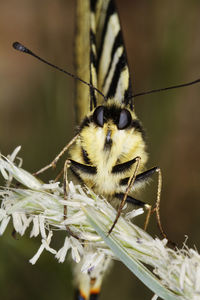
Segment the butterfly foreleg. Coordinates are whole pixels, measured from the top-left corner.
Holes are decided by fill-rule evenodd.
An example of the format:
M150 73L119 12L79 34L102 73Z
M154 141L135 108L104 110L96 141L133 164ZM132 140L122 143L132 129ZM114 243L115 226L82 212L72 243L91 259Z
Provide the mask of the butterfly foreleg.
M64 167L64 171L63 169L64 175L64 200L67 200L69 192L68 173L68 169L70 168L71 170L78 179L80 179L79 173L90 174L95 174L96 172L96 167L88 165L83 164L78 162L71 159L67 159L65 162ZM76 234L72 232L68 226L66 226L67 231L73 236L78 239L80 239ZM64 205L64 220L66 220L67 216L67 205Z
M138 172L140 161L141 161L141 157L137 156L139 157L134 158L134 160L130 161L132 165L133 164L135 163L136 165L135 169L131 177L129 178L127 187L122 200L119 206L117 214L115 219L109 231L108 232L108 236L111 233L117 222L121 214L123 208L126 202L128 195L128 194L131 190L135 181ZM126 164L130 162L128 162L120 165L124 165Z
M64 200L67 200L68 195L69 191L69 186L67 172L68 172L68 168L70 168L71 164L71 162L68 158L65 162L64 167L63 185L64 191ZM67 217L67 205L64 205L64 221Z
M156 216L158 227L161 233L164 238L167 238L167 236L164 231L161 224L160 213L160 203L161 199L162 181L162 176L161 169L158 167L154 167L140 174L138 174L136 178L136 182L140 182L144 181L153 175L153 174L158 173L158 182L157 189L156 204L154 208L152 209L151 209L150 213L148 213L145 224L145 230L147 227L148 223L150 215L150 214L155 212L156 214ZM147 219L148 217L148 221Z
M74 137L62 150L54 159L52 162L39 170L36 172L32 174L36 176L42 173L48 169L52 167L52 168L56 168L55 167L58 161L61 157L71 146L76 140L78 138L79 134L78 132L78 134L74 136Z
M157 223L160 231L163 236L163 237L168 239L166 234L163 229L161 224L160 213L160 204L161 198L162 182L162 175L161 170L158 166L156 170L156 171L158 174L158 181L157 196L155 208L151 211L154 212L155 210L156 215Z
M155 212L158 226L161 233L165 238L167 237L162 227L160 217L160 202L161 198L162 180L162 176L161 171L159 167L154 167L150 169L137 175L135 179L135 184L144 183L156 173L158 173L158 186L157 191L156 204L154 208L152 209L151 205L148 204L140 200L138 200L130 196L127 196L126 202L130 203L137 206L146 208L148 212L146 218L144 227L145 231L147 227L149 222L150 215ZM121 185L129 184L130 178L124 178L122 181ZM120 193L115 195L116 198L123 199L125 195L126 194Z
M68 169L69 169L71 165L71 161L72 160L68 159L65 162L64 167L64 171L63 169L64 174L63 178L64 182L63 181L64 195L64 200L67 200L69 192L69 187L68 178L67 173L68 175ZM70 235L79 240L81 239L71 230L69 226L65 225L66 229L69 234ZM63 219L66 220L67 216L67 206L65 203L63 211Z

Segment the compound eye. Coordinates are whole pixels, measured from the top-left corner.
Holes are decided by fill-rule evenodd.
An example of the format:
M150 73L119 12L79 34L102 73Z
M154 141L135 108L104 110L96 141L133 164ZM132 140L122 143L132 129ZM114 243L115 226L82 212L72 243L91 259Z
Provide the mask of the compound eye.
M119 116L118 129L124 129L128 127L131 123L132 118L130 112L128 110L124 109L122 109Z
M104 123L104 107L102 106L98 106L95 110L93 114L94 121L98 126L103 127Z

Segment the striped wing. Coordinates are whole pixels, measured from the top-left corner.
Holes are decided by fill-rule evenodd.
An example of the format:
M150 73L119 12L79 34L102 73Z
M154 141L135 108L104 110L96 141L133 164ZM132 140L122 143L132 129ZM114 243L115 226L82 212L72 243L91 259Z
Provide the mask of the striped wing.
M77 284L77 288L75 296L75 300L97 300L99 295L102 282L103 278L108 270L112 263L111 258L107 257L109 256L104 256L101 260L99 265L92 269L89 274L87 273L82 273L81 270L82 264L80 263L75 265L74 268L74 275L76 276L75 281L76 286ZM91 255L95 254L91 252L91 248L88 251L88 256L83 257L82 260L83 264L86 260L88 260L90 253ZM97 256L97 260L99 259ZM95 251L95 249L92 250Z
M127 62L126 55L124 47L119 19L113 0L77 0L77 27L76 50L76 57L77 75L97 88L108 98L113 98L120 103L131 104L130 96L132 95L129 72ZM76 110L78 124L82 120L87 113L103 101L103 97L96 92L91 88L77 81Z
M77 76L96 87L108 98L113 98L118 102L133 106L128 98L132 93L130 83L130 79L125 50L123 43L119 19L118 15L115 8L113 0L77 0L77 23L76 48L76 58ZM103 277L110 264L110 258L105 257L99 267L86 274L81 273L79 264L74 267L74 271L76 278L76 284L78 289L76 297L77 300L89 299L92 300L97 299L100 289ZM77 79L76 100L76 110L77 120L79 124L83 119L93 108L102 103L105 99L96 91L81 83Z

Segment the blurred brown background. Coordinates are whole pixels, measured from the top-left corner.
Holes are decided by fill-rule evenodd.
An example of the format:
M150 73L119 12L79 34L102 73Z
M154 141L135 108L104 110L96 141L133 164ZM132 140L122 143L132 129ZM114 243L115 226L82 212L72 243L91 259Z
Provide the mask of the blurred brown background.
M8 155L18 144L22 145L21 156L24 160L24 169L35 171L50 161L69 139L73 136L74 120L73 104L74 88L74 81L27 56L13 50L11 44L16 40L20 41L43 57L60 66L74 72L73 61L73 47L75 27L75 1L53 0L38 1L34 0L1 0L0 5L0 151ZM148 148L150 154L149 167L156 165L161 167L163 174L163 185L161 209L161 216L165 230L171 239L181 245L188 234L188 245L200 247L199 229L200 225L200 194L199 187L200 175L199 164L200 144L199 140L200 128L200 107L199 102L200 86L195 86L138 98L136 99L136 111L147 131ZM198 0L140 1L117 0L121 20L135 92L157 88L194 80L200 76L200 4ZM9 300L38 299L72 299L71 271L68 263L58 264L49 253L43 253L36 265L32 267L28 261L38 249L40 241L24 237L14 240L11 236L11 227L0 240L0 281L1 299ZM116 263L105 283L101 299L149 299L153 295L134 276L119 263ZM145 200L153 203L155 197L156 180L148 188L148 194L143 196ZM151 219L151 229L154 234L160 234L155 228L155 219ZM58 248L63 242L63 235L55 241Z

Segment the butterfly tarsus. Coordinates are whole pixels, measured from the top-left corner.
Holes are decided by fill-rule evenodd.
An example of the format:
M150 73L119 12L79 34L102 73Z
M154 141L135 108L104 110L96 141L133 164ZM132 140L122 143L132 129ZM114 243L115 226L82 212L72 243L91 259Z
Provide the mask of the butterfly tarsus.
M62 150L55 158L52 162L39 170L32 175L36 176L42 173L50 168L55 168L58 161L62 156L70 147L76 140L78 138L79 134L78 132L78 134L73 137L73 138Z
M110 234L114 228L121 214L123 208L126 202L127 197L133 186L137 175L141 159L141 157L137 156L135 159L136 166L133 174L129 179L126 191L122 200L118 209L118 211L115 219L111 227L108 232L108 235L110 235Z
M64 182L63 186L64 190L64 200L67 200L69 192L69 185L67 175L68 168L70 168L71 164L71 162L68 158L65 162L64 167ZM72 236L77 239L80 240L80 237L76 236L78 235L72 231L69 226L65 225L66 229L70 236ZM63 216L64 222L67 218L67 206L65 203L63 210L63 215L64 217Z
M157 196L155 208L151 211L154 212L155 210L156 216L158 227L161 233L164 238L168 239L167 236L167 234L165 233L161 224L160 213L160 204L161 198L162 182L162 175L161 170L158 166L156 170L156 171L158 174L158 183Z
M77 139L79 135L79 132L78 134L73 137L73 138L62 150L55 158L52 162L33 174L35 176L36 176L42 173L50 168L55 168L58 161L63 155ZM65 163L64 168L58 175L55 180L56 181L64 172L64 200L67 200L69 190L69 186L67 178L67 170L70 166L71 165L71 161L70 160L66 160ZM77 239L80 240L76 233L74 233L66 224L66 229L70 236L72 236ZM67 205L64 205L64 212L63 210L64 215L63 219L66 220L67 216Z
M64 172L64 167L58 174L54 180L54 182L57 182L63 174Z
M146 232L149 222L152 212L152 206L148 204L145 204L145 208L147 209L147 214L145 220L144 227L144 229Z
M158 166L154 168L150 169L148 173L148 176L151 176L154 172L158 173L158 186L157 191L156 204L154 208L153 209L151 205L145 203L144 206L148 211L146 217L144 226L144 230L146 230L149 223L150 217L153 213L155 213L158 227L162 236L167 239L170 243L175 244L169 240L166 233L164 231L161 223L160 214L160 203L161 199L162 181L162 175L161 170ZM118 209L118 211L115 219L111 227L108 232L108 237L110 233L111 233L115 226L121 214L123 208L126 202L128 195L132 188L136 179L136 178L138 171L141 158L137 157L135 158L136 164L135 170L133 174L129 179L126 191Z
M71 165L71 161L67 159L65 162L64 167L64 200L67 200L67 198L69 191L69 185L67 175L67 171L68 169ZM64 209L64 217L66 220L67 210L67 209Z

